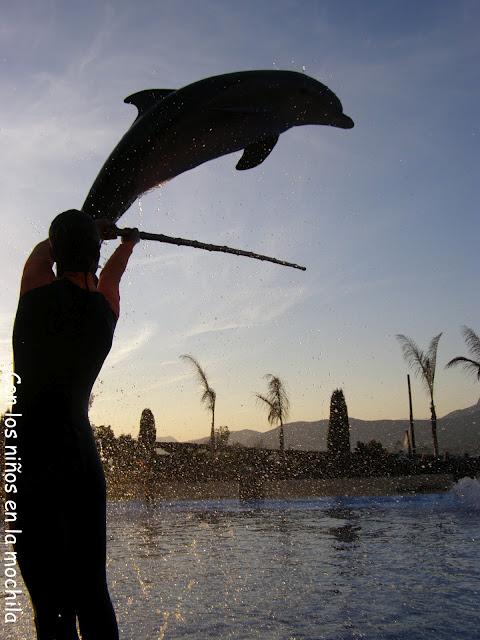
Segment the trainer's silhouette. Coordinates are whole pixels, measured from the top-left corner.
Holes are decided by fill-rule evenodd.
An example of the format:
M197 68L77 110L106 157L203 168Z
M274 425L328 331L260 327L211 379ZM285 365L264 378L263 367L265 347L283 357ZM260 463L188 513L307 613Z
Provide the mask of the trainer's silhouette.
M96 221L81 211L69 210L56 217L50 227L49 238L36 246L25 264L13 334L14 367L22 382L17 387L17 400L18 448L23 467L18 484L17 504L19 533L15 547L19 565L33 605L38 640L78 640L77 619L83 640L118 640L118 628L106 581L106 491L104 474L88 417L88 406L91 389L109 351L119 313L119 283L135 244L139 241L138 229L130 230L96 279L101 240L116 237L114 225L106 221ZM56 262L57 278L51 269Z

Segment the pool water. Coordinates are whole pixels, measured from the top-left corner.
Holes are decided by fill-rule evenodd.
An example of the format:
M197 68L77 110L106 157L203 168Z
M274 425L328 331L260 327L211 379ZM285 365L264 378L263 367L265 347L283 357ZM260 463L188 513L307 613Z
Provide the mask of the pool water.
M156 503L125 502L109 504L108 519L109 552L108 567L109 582L123 640L154 640L192 638L253 639L398 640L474 640L480 637L480 511L475 500L458 490L445 494L366 498L331 498L243 503L236 501ZM26 640L35 638L26 596L24 613L15 625L8 625L9 640Z

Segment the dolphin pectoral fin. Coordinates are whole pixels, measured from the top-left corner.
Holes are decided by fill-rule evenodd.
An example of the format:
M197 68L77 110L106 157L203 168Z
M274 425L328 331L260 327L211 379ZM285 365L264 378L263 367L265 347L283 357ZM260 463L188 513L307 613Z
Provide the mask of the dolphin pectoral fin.
M136 93L129 96L124 99L124 103L131 104L137 107L138 111L137 119L152 107L167 96L176 91L172 89L148 89Z
M253 168L262 163L269 155L277 143L279 136L271 136L262 139L257 142L252 144L245 148L242 156L236 166L236 170L245 170Z

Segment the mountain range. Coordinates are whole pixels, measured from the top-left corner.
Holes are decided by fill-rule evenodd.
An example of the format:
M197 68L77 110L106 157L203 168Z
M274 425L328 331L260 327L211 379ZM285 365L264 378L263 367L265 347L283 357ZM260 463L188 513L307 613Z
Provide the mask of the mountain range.
M474 406L454 411L437 420L437 430L440 452L448 452L453 455L463 455L467 452L474 456L480 455L480 399ZM391 452L403 451L405 432L409 427L409 420L362 420L350 417L350 440L352 450L358 441L367 442L375 439ZM300 450L326 450L326 442L328 426L328 418L311 422L301 421L284 424L285 448ZM251 429L245 429L230 432L229 444L237 444L249 447L268 448L273 449L279 447L279 427L263 432ZM414 424L417 453L432 453L431 425L430 420L415 420ZM190 441L197 443L209 443L209 437Z

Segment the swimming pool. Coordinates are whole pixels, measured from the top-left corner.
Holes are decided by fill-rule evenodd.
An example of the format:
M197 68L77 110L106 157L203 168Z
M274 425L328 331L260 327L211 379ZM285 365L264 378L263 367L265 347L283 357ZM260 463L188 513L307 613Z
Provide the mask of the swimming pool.
M108 570L110 587L123 640L158 640L178 638L374 640L479 639L480 580L479 537L480 511L474 485L467 492L372 498L331 498L243 503L237 501L156 503L124 502L109 504L109 547ZM25 640L34 637L25 600L25 613L9 631L11 640Z

